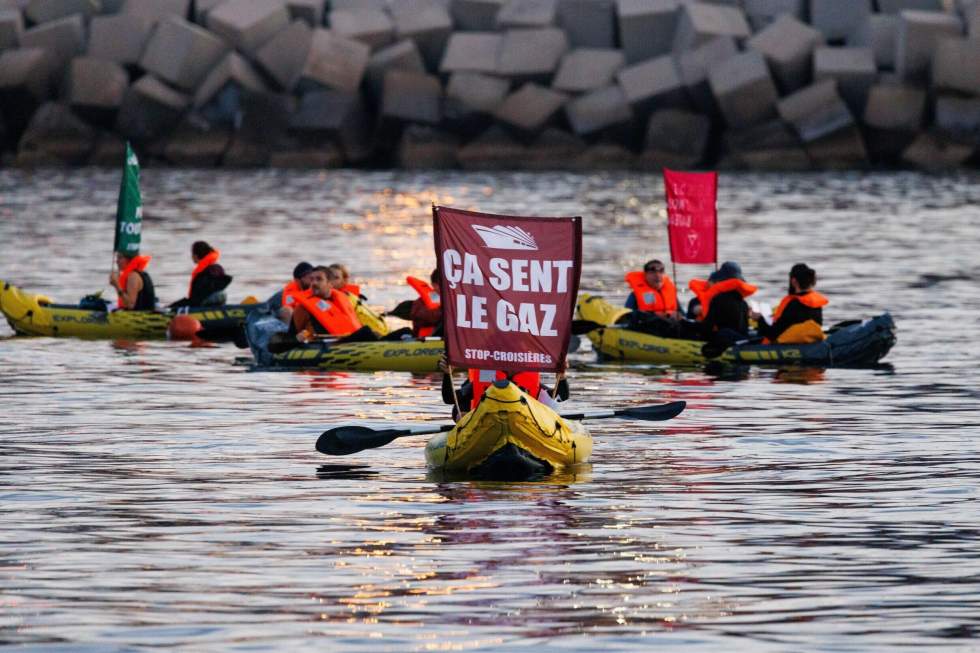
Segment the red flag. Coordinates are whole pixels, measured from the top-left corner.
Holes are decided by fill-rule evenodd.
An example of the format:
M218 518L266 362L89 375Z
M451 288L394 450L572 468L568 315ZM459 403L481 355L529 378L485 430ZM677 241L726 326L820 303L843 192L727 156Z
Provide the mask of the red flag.
M580 217L553 218L501 216L433 206L435 246L441 281L441 290L447 355L450 364L457 367L509 371L558 371L566 356L581 270L582 221Z
M668 212L668 229L672 262L681 264L706 263L717 263L717 173L694 173L673 171L664 168L665 193Z

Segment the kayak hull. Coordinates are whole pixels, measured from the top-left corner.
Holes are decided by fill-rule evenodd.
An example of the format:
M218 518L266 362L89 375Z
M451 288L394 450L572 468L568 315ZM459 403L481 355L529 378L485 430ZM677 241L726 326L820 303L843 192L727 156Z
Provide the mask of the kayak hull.
M257 369L299 370L310 369L371 372L376 371L408 372L421 374L437 372L439 360L444 352L444 344L442 340L422 341L384 341L336 344L332 343L308 343L286 352L269 356L261 364L255 365Z
M434 470L474 477L498 480L517 480L541 476L588 461L591 455L593 443L590 433L581 423L563 419L550 408L529 397L512 383L503 388L492 385L476 409L464 414L452 430L436 435L427 444L425 452L427 465Z
M587 334L600 357L619 361L678 366L700 366L712 361L724 363L752 365L798 365L828 367L849 367L874 365L884 358L896 342L894 321L887 313L859 323L832 330L825 341L808 344L745 344L732 346L719 357L710 360L701 354L704 342L663 337L631 330L612 324L622 314L623 309L616 309L600 297L582 295L577 306L580 318L608 325Z
M17 335L98 339L166 339L168 324L177 313L172 311L101 311L54 303L46 296L27 292L11 284L0 281L0 310ZM254 305L228 305L219 307L193 308L181 312L199 320L211 339L233 339Z

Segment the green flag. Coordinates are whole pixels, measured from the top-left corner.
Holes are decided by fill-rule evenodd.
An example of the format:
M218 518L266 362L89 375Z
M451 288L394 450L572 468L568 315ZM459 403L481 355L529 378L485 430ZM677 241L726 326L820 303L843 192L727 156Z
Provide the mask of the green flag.
M121 182L117 208L114 251L131 257L139 253L141 241L142 205L139 183L139 162L128 142L126 148L126 159Z

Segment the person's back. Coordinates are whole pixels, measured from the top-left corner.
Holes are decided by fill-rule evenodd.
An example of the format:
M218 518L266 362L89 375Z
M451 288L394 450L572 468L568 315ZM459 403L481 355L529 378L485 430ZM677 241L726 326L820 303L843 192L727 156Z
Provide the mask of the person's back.
M692 280L689 286L695 293L701 304L701 312L698 318L701 322L701 334L703 339L720 344L730 343L748 337L748 322L750 310L745 298L756 292L756 287L745 282L740 266L734 262L725 262L706 282L701 280Z
M795 264L790 272L788 293L783 299L773 314L774 322L770 325L761 316L757 316L760 335L764 336L767 342L774 342L780 344L803 344L822 341L826 337L822 329L822 307L829 303L828 299L813 289L816 284L816 272L804 264Z
M747 337L749 328L748 324L750 308L742 295L737 289L717 294L711 300L709 313L703 321L703 332L708 334L724 330L729 330Z
M419 294L418 298L412 302L409 317L412 322L412 332L415 337L422 338L441 334L443 315L440 296L437 288L440 283L439 270L434 270L430 276L431 284L410 276L406 278L407 283Z
M226 297L224 291L232 281L232 277L226 274L223 268L218 262L220 258L220 252L203 241L198 241L192 244L191 254L195 267L192 272L187 297L171 305L173 307L191 306L195 307L204 306L218 306L226 303Z

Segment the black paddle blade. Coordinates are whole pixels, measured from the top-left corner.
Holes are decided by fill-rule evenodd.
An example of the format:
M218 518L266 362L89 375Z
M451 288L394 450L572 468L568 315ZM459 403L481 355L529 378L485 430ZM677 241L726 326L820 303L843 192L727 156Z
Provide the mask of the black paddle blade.
M589 320L576 319L572 321L571 330L572 335L584 335L594 330L605 327L605 325Z
M401 302L393 309L386 314L405 320L410 320L411 307L413 303L413 300L406 300Z
M630 408L616 411L617 416L628 417L634 419L649 421L662 421L672 419L681 413L686 407L686 401L679 401L661 405Z
M384 446L405 432L393 430L376 430L361 426L345 426L330 429L321 434L316 443L316 450L326 455L341 456L350 455L364 450Z

